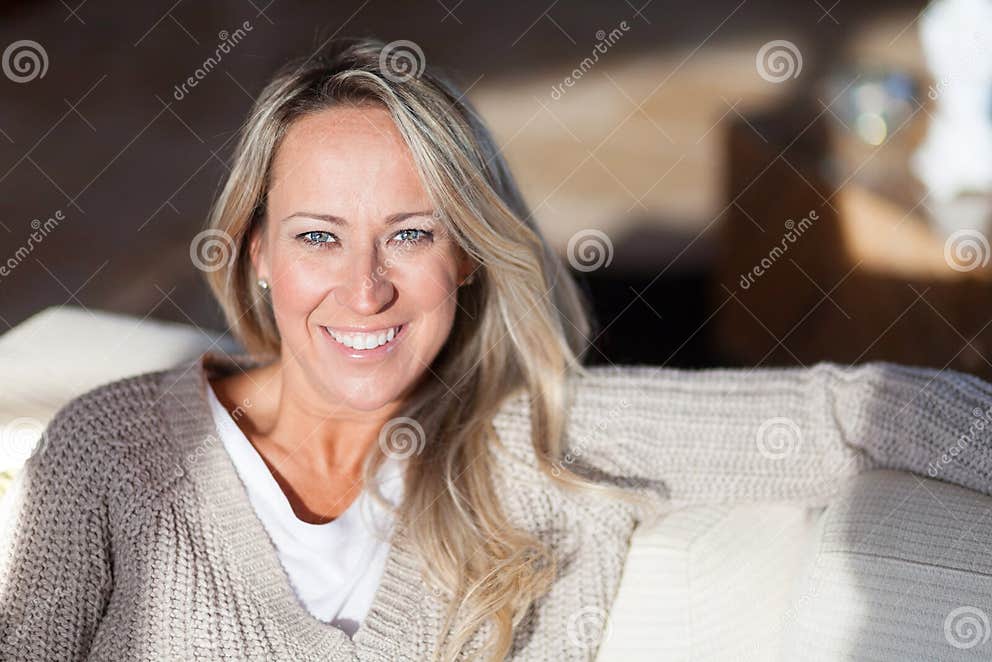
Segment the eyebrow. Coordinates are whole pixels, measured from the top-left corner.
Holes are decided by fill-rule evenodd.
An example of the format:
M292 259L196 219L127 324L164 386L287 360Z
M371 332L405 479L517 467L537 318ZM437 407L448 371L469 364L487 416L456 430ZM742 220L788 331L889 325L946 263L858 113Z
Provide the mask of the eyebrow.
M283 222L287 221L295 217L305 217L328 222L335 225L344 226L350 225L344 218L335 215L298 211L284 218ZM389 215L385 220L386 225L394 225L412 217L423 216L434 216L435 210L423 210L412 212L400 212Z

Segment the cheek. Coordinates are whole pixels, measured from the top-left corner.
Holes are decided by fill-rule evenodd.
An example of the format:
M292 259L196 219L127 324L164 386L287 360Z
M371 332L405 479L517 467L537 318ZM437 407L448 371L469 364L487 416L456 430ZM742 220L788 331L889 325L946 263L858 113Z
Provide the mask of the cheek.
M272 265L272 272L277 284L272 290L271 294L274 307L278 310L299 312L312 309L325 297L328 274L322 273L325 267L320 262L303 257L286 255L274 258Z
M457 288L456 273L447 260L440 258L417 263L412 261L391 273L392 279L400 294L400 298L425 322L425 327L429 327L434 337L439 337L442 342L446 332L452 324L457 308Z
M397 288L409 298L414 299L424 307L434 308L445 305L447 299L452 305L457 287L457 273L450 260L444 255L432 255L417 259L413 259L406 262L398 262L390 272L390 277Z

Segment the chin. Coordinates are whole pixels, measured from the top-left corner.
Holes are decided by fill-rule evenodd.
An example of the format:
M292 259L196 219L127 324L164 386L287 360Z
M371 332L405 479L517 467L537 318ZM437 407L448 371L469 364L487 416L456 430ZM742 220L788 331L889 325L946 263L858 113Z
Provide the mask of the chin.
M342 389L341 384L331 385L328 390L332 393L340 394L339 401L354 410L372 412L378 410L394 401L399 394L391 388L386 391L379 386L383 380L377 379L370 383L349 385Z

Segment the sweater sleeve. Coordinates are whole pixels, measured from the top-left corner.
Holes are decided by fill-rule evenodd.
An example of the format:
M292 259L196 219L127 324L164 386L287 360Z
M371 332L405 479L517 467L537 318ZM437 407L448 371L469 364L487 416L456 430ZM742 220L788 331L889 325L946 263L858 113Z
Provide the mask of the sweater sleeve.
M35 451L18 472L0 502L0 645L1 657L22 660L80 660L86 657L109 597L112 584L106 501L94 478L92 449L73 430L72 421L86 415L70 408L61 410L47 427Z
M800 501L812 507L825 505L847 478L867 469L886 468L905 470L992 494L992 385L976 377L957 372L877 362L848 366L822 361L809 367L687 370L648 366L591 367L587 377L578 377L568 424L568 449L562 461L597 481L629 488L663 511L687 504L775 500Z

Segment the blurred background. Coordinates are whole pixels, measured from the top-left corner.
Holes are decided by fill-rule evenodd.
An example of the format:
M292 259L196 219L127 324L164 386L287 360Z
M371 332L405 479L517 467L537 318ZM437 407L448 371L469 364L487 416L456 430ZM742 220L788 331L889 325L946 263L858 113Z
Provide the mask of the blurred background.
M266 80L285 59L313 52L333 36L374 35L454 75L491 126L543 230L593 299L599 321L589 362L703 366L807 365L818 360L853 362L884 360L957 369L992 378L988 227L992 100L989 0L922 2L812 0L489 2L466 0L297 2L286 0L123 2L35 0L0 4L0 333L49 307L64 305L223 330L223 321L190 254L212 198L225 176L237 130Z

